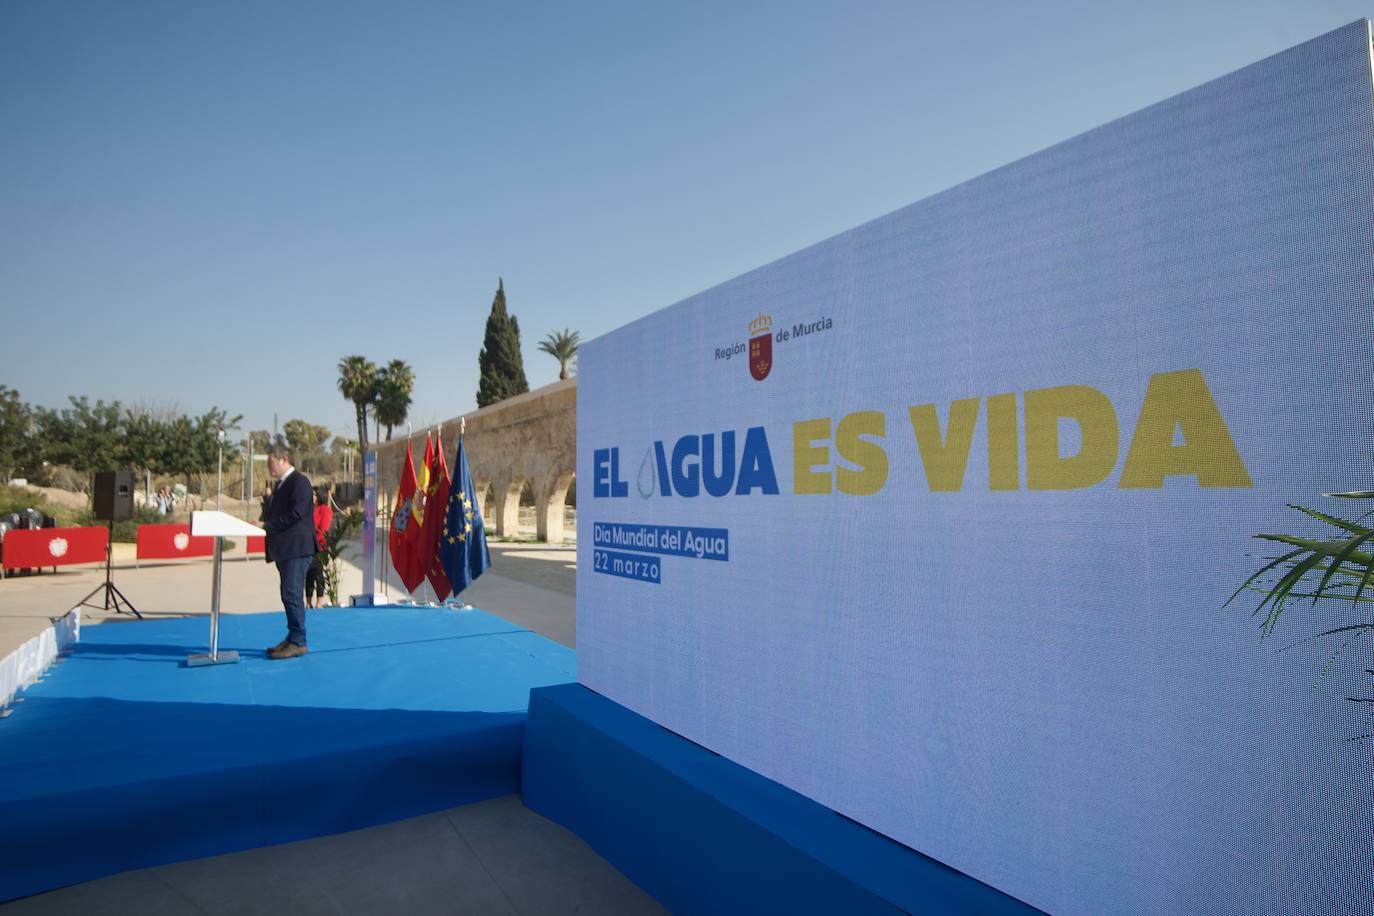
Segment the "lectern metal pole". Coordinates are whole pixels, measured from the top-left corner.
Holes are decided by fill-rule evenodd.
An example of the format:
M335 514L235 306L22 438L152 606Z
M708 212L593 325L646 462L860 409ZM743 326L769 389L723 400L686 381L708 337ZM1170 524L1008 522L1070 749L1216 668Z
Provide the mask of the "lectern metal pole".
M221 653L218 648L221 585L222 549L222 536L215 538L215 549L213 559L213 579L211 609L209 653L189 656L187 660L187 667L197 667L211 665L238 663L240 653L232 650Z
M218 637L221 587L222 537L216 537L213 562L213 588L211 610L210 654L212 661L218 661Z

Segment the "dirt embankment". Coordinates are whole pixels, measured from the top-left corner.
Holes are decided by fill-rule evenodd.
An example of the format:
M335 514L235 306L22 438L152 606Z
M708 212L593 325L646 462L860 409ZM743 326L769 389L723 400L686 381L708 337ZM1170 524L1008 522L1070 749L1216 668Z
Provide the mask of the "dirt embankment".
M27 489L38 492L49 505L76 512L91 508L89 497L85 494L60 488L37 486L30 484ZM177 503L169 520L186 521L191 511L216 508L213 494L206 497L191 494ZM245 517L245 508L251 513L250 521L256 522L261 505L257 500L248 504L225 493L221 498L221 510L240 518ZM134 504L140 506L146 504L142 487L135 487Z
M28 489L39 492L50 504L73 510L79 510L88 508L89 504L87 495L80 493L58 488L29 485Z

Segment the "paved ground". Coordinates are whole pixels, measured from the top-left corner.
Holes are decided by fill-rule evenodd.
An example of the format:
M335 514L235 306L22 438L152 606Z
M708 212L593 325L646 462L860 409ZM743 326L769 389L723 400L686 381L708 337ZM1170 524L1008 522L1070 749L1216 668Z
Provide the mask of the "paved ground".
M575 647L575 546L490 542L493 568L473 584L464 596L470 603L571 647ZM48 627L52 619L62 616L105 581L103 564L50 569L38 575L12 575L0 580L0 658ZM207 558L135 564L132 545L116 544L112 583L146 619L208 615L211 601L211 561ZM241 547L226 553L222 568L222 613L254 613L281 609L276 570L258 554L249 558ZM361 590L362 573L355 564L361 550L355 545L345 552L340 588L341 601ZM133 620L133 616L88 606L82 608L83 626L110 620ZM408 597L393 571L377 588L397 599ZM98 605L104 605L103 591L91 600ZM433 597L426 583L420 597Z
M1 914L177 914L470 913L474 914L663 913L662 907L597 855L579 837L525 808L514 795L360 831L130 872L0 905ZM464 594L472 604L569 646L575 646L575 548L491 543L493 567ZM8 653L66 611L103 580L103 566L0 580L0 655ZM211 577L209 560L182 560L137 568L117 551L114 583L147 618L209 614ZM222 612L279 610L275 569L258 558L245 560L238 551L223 565ZM361 588L361 572L351 564L345 569L340 593L352 594ZM86 607L82 625L126 617ZM393 579L389 584L392 598L405 595Z
M575 648L575 598L576 550L574 546L556 547L540 544L494 542L489 544L493 563L492 570L475 581L463 595L468 602L567 646ZM379 587L392 597L406 597L406 593L393 572ZM417 598L432 598L433 594L426 583Z

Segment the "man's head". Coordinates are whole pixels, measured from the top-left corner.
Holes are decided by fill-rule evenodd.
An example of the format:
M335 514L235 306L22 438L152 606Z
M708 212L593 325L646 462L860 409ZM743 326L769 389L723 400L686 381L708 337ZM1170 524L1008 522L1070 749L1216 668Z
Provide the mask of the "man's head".
M276 446L269 450L267 461L268 472L271 476L279 478L285 474L292 466L290 452L286 447Z

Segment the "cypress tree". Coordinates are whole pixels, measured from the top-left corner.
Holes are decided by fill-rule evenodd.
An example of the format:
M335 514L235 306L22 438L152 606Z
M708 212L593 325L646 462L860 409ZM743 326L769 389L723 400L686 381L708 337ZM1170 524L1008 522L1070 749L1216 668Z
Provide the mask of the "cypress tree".
M523 367L517 320L507 312L503 279L498 279L498 286L487 322L483 348L479 356L480 380L476 401L479 408L528 391L529 389Z

